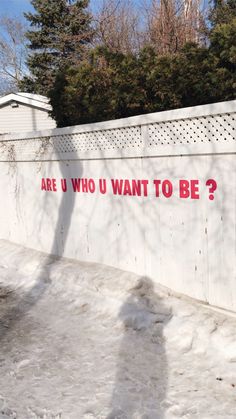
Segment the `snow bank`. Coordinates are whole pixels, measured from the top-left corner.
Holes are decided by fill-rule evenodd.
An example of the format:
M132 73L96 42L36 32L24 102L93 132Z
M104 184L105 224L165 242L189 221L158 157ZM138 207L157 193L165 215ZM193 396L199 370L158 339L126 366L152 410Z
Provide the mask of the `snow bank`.
M0 418L10 418L30 419L37 418L54 419L103 418L110 419L121 418L133 419L215 418L236 418L236 369L235 318L182 298L169 294L167 290L152 283L150 279L102 265L89 263L82 263L67 259L50 257L44 254L0 240L0 334L1 338L0 361Z

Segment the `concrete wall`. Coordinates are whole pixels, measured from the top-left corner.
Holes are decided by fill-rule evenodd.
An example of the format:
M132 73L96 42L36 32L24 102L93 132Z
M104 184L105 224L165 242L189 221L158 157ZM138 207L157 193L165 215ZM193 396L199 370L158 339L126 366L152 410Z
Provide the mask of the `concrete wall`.
M2 204L0 210L0 237L46 252L90 262L99 262L150 276L153 280L174 290L217 306L236 311L236 289L235 285L236 255L236 173L235 164L236 142L235 133L236 101L153 114L121 120L2 138L0 145L0 193ZM76 181L79 191L74 192Z
M6 105L0 106L0 133L9 133L16 132L18 133L36 130L48 129L52 129L56 127L56 123L49 115L47 110L42 110L34 107L19 103L18 102L17 107L12 107L10 102Z

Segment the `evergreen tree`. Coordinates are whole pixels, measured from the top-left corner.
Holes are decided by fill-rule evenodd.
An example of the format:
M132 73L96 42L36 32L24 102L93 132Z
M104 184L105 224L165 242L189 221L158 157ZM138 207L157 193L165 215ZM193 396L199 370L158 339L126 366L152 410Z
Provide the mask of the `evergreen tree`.
M59 126L73 125L83 123L87 123L171 109L234 99L236 98L236 0L216 0L211 15L211 26L209 30L209 42L207 46L200 46L195 43L188 43L175 54L158 54L153 47L147 47L139 52L139 54L113 52L107 48L98 48L90 52L89 59L76 66L62 68L57 75L55 84L50 93L51 103L53 107L53 115Z
M65 69L60 72L57 76L54 88L50 93L51 103L53 107L53 111L52 115L56 119L58 126L73 125L79 123L87 123L102 120L106 120L139 114L145 112L144 104L145 102L145 92L142 85L141 75L137 57L131 53L127 55L110 51L105 48L97 48L90 53L89 60L80 64L79 66Z
M213 31L215 27L217 25L218 25L230 23L232 19L236 17L236 1L234 0L214 0L214 3L212 9L211 8L209 19L212 26Z
M214 75L218 88L218 94L225 100L235 99L236 95L236 0L215 0L215 4L210 16L212 27L210 33L210 41L209 54L215 56L216 63Z
M28 66L32 76L24 78L21 88L38 93L47 94L53 85L57 72L69 64L73 65L79 62L82 58L87 46L91 40L92 34L90 24L91 18L87 10L88 0L30 0L36 13L26 13L25 16L30 23L31 28L26 34L29 41L29 47L31 51L28 61Z

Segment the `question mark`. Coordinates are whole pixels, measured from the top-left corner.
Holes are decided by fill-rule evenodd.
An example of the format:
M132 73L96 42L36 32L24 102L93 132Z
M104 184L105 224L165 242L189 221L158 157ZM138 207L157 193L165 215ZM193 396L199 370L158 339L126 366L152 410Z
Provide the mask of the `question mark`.
M217 184L215 180L211 179L209 179L208 181L207 179L206 186L209 186L209 198L210 200L214 200L214 193L217 188Z

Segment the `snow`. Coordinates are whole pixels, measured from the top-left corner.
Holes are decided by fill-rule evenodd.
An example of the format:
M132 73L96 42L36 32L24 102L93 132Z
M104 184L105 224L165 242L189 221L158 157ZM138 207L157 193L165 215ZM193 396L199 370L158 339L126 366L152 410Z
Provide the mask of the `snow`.
M44 254L4 241L0 241L0 408L0 418L42 419L126 419L226 418L236 418L236 361L235 316L220 312L186 298L175 295L162 287L153 284L152 280L106 266L50 257Z

